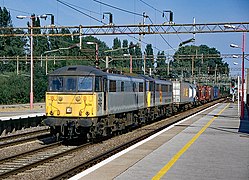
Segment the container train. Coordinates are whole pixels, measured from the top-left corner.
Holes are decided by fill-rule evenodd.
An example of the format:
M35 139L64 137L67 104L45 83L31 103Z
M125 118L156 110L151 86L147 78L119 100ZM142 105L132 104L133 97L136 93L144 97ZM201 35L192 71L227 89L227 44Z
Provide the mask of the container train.
M108 73L96 68L81 65L75 66L68 66L60 68L49 74L48 80L49 84L46 94L46 118L43 123L49 126L51 133L59 139L64 138L68 139L75 138L93 139L99 137L108 136L115 133L125 131L145 123L151 122L160 117L170 116L175 112L187 109L200 103L204 103L220 96L218 88L214 88L210 86L198 86L185 82L173 81L156 79L142 75L129 75Z

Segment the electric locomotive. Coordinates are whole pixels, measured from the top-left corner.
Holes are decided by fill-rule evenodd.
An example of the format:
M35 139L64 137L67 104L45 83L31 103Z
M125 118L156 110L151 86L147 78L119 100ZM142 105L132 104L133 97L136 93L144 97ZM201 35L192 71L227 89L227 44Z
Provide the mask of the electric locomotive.
M139 75L126 75L107 73L93 67L79 65L75 66L68 66L60 68L49 74L49 85L46 94L46 114L47 118L44 120L44 124L50 126L51 133L57 136L57 138L72 138L77 137L90 139L102 136L107 136L113 133L123 131L155 119L158 117L168 115L172 112L172 103L173 99L172 90L172 82L152 78Z

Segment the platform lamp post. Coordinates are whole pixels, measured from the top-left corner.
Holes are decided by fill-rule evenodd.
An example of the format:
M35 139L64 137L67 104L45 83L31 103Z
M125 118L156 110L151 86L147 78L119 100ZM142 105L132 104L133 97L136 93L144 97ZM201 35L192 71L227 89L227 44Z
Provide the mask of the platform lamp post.
M95 45L95 64L97 68L99 64L98 53L98 43L94 42L86 42L86 44L93 45Z
M34 98L33 91L33 30L35 18L37 18L37 17L46 19L47 17L47 15L35 16L36 15L29 16L25 16L19 15L21 16L16 16L16 18L20 19L24 19L29 18L31 20L30 29L30 58L31 63L30 68L31 74L30 78L31 76L30 82L31 80L30 89L30 108L32 111L33 107L33 96Z
M240 109L240 100L239 99L240 95L239 91L240 81L240 76L238 76L237 79L237 86L238 92L237 90L238 102L238 106L237 104L238 108L238 117L240 117L240 112L241 114ZM232 58L239 58L239 56L235 55L233 55ZM232 64L236 65L239 63L235 62ZM234 100L234 92L233 94L233 102Z
M133 65L132 55L130 54L123 54L124 57L129 57L130 62L129 71L131 74L133 71L132 63Z
M242 89L241 93L242 91L241 100L241 119L244 119L244 84L245 80L244 75L244 62L245 56L244 58L245 54L244 52L245 50L245 32L243 32L242 41L242 47L239 46L235 44L230 44L230 47L234 48L238 48L242 49ZM223 26L226 28L231 28L237 30L235 29L243 30L245 29L239 28L238 27L231 25L227 24Z
M179 44L179 48L186 44L193 42L195 42L195 38L193 38L183 41ZM194 73L194 56L192 56L192 73L191 78L191 82L192 84L194 80L195 82Z

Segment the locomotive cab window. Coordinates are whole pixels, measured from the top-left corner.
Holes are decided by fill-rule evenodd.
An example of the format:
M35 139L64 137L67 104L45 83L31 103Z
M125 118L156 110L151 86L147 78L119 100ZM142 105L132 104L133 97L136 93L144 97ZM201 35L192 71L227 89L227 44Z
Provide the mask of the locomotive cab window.
M124 82L122 80L121 85L121 92L124 92Z
M109 84L110 82L109 87L109 92L116 92L116 81L114 80L110 80Z
M102 78L100 77L96 77L95 80L95 91L98 92L102 91Z
M134 81L133 86L133 92L136 92L136 83Z
M143 92L143 83L139 83L139 92Z
M76 81L77 81L76 77L66 77L64 78L65 80L65 91L76 91Z
M83 77L79 77L78 80L78 91L92 91L93 89L93 77L87 76Z
M149 91L154 91L155 87L154 89L154 83L155 82L151 81L149 83Z
M173 92L173 86L171 85L169 85L169 92Z
M54 77L54 76L50 77L49 78L49 91L56 91L54 92L59 91L63 91L63 77L57 76Z
M162 85L161 86L162 92L168 92L168 89L167 91L168 87L168 86L164 84Z
M158 84L156 84L156 91L160 91L160 85Z
M170 89L170 85L166 85L166 92L171 92Z
M108 79L104 78L103 83L103 88L104 92L107 92L108 89L107 80Z

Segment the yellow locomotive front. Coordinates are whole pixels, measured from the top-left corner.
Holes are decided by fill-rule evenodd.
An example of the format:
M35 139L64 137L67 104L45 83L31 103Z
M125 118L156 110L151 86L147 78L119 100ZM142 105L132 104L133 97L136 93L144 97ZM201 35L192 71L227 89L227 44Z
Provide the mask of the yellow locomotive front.
M98 119L98 117L103 116L104 112L104 107L102 99L103 95L102 89L103 79L101 75L102 74L94 73L92 67L78 66L73 67L67 67L61 68L55 71L49 75L49 83L48 90L46 93L46 114L47 118L43 121L45 125L50 126L51 133L57 136L57 137L68 138L84 136L86 135L90 128Z
M65 76L64 77L58 76L53 76L55 77L50 77L50 81L49 92L46 93L46 115L49 117L68 117L66 118L95 117L96 115L96 94L92 92L93 77L79 77L73 76L69 77ZM65 86L62 84L65 83Z

